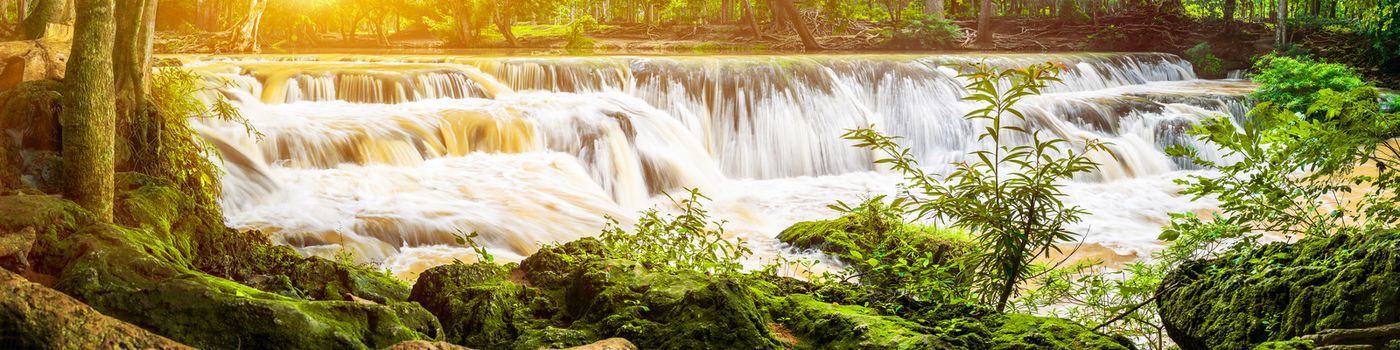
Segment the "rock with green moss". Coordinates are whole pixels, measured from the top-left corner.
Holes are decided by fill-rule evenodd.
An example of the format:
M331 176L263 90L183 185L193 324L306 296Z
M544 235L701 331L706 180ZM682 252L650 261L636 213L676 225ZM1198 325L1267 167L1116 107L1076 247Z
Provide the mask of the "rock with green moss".
M950 344L932 335L931 328L896 317L879 315L873 310L855 305L838 305L818 300L808 295L797 294L786 297L776 311L786 328L797 337L796 348L825 349L904 349L951 348Z
M753 290L736 280L689 273L662 273L646 271L635 263L603 259L587 254L567 254L587 251L596 241L587 239L557 247L546 248L521 265L451 264L432 268L422 274L410 297L438 316L450 341L471 347L491 349L528 349L585 345L609 337L622 337L645 349L683 349L729 347L752 349L775 349L781 347L771 334L768 313ZM558 268L547 274L543 267Z
M660 272L646 269L634 262L601 257L597 240L587 238L559 246L544 248L518 265L454 264L435 267L422 273L410 297L438 316L450 341L473 348L496 349L555 348L587 344L608 337L622 337L644 349L781 349L948 349L1033 348L1037 345L1077 347L1087 349L1131 349L1130 345L1061 319L1013 315L958 319L958 324L928 326L863 307L837 304L805 293L818 288L794 279L755 276L714 276L690 272Z
M911 245L922 251L936 252L940 261L965 254L971 249L972 244L966 235L962 233L928 226L914 225L865 217L869 215L850 214L836 219L799 222L782 231L777 238L781 241L800 249L821 251L841 257L851 250L873 251L891 244Z
M208 230L225 230L218 218L201 217L190 199L159 179L127 174L118 177L117 224L99 223L92 215L73 204L53 197L28 195L0 197L0 232L33 228L39 237L29 259L37 272L58 277L55 287L105 314L183 343L202 348L287 348L330 349L381 348L407 340L440 338L440 326L430 313L413 303L408 303L390 293L380 302L313 300L269 293L209 274L197 268L202 252L211 250Z
M1354 329L1400 323L1400 272L1400 232L1386 231L1363 235L1342 235L1304 239L1294 244L1273 243L1248 253L1225 256L1215 260L1186 263L1170 273L1160 288L1158 305L1167 332L1182 349L1249 349L1264 343L1286 341L1332 329ZM1365 344L1383 346L1398 339L1400 333L1367 338L1351 339L1339 344Z
M190 349L188 347L135 326L104 315L79 301L60 292L29 281L19 275L0 268L0 341L6 348L29 349L88 349L103 348L154 349Z

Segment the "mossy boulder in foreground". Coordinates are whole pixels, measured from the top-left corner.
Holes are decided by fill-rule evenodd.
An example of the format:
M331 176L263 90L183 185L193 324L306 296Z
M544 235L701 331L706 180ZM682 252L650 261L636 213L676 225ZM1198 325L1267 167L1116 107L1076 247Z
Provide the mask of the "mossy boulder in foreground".
M632 261L603 258L598 241L588 238L554 247L546 247L517 265L453 264L435 267L422 273L409 299L420 303L440 319L449 342L485 349L523 349L576 346L611 337L623 337L644 349L1039 349L1057 347L1083 349L1129 349L1122 342L1064 320L1023 315L1000 315L978 318L963 318L927 325L880 314L870 308L834 303L792 287L806 282L784 278L757 276L714 276L690 272L663 272L648 269Z
M1183 349L1283 349L1310 348L1302 338L1320 340L1311 345L1369 345L1379 349L1400 348L1400 333L1371 332L1347 339L1332 336L1324 340L1311 336L1331 330L1369 328L1400 323L1400 232L1387 231L1363 235L1341 235L1323 238L1307 238L1293 244L1273 243L1246 254L1229 255L1213 260L1188 263L1170 273L1159 290L1160 298L1158 302L1164 325L1172 339Z
M125 173L118 176L117 224L102 223L73 203L41 194L0 197L0 232L37 231L38 239L28 257L35 272L56 277L55 288L87 304L97 311L182 343L201 348L275 348L330 349L380 348L408 340L440 338L438 321L417 304L402 301L408 288L387 278L382 280L361 276L344 278L357 284L341 281L306 283L272 271L257 271L260 265L278 265L264 260L303 258L282 256L267 243L246 243L246 247L212 246L217 240L238 237L225 229L220 219L203 216L190 199L159 179ZM246 253L226 260L247 260L228 269L285 280L290 288L332 285L335 293L313 290L286 295L271 293L208 274L199 268L219 251ZM339 292L380 299L372 302L344 301ZM328 279L363 273L352 268L341 267ZM320 293L323 298L306 297Z

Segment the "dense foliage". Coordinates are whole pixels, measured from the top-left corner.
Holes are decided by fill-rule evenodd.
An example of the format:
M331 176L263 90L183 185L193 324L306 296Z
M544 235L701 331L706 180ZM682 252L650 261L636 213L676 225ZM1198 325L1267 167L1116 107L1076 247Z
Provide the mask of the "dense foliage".
M1318 62L1307 57L1269 56L1260 57L1255 64L1260 71L1250 78L1261 85L1252 95L1261 102L1269 102L1282 108L1296 112L1306 112L1316 99L1316 92L1326 89L1337 91L1346 91L1366 85L1354 68L1339 64Z

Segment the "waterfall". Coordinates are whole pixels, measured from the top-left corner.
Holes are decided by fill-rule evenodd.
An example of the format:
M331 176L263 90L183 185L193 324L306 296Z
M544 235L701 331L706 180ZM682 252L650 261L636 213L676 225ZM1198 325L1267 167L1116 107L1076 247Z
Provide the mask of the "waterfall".
M979 61L1005 68L1052 61L1067 67L1061 80L1019 106L1026 115L1025 125L1048 136L1074 141L1107 141L1113 153L1094 156L1104 166L1085 183L1136 182L1192 167L1163 153L1171 145L1203 146L1184 133L1197 121L1219 115L1243 118L1252 86L1248 82L1196 80L1189 62L1168 54L963 55L894 55L672 57L255 56L198 58L186 64L230 96L263 138L254 140L240 123L199 121L197 127L224 156L224 211L231 226L262 229L280 241L314 254L349 249L366 261L395 266L421 266L421 256L405 257L401 252L447 250L456 234L475 232L504 256L526 256L542 244L597 234L607 215L623 222L670 191L690 187L715 190L847 181L856 176L891 187L898 178L873 166L877 155L838 137L847 129L871 126L895 137L935 174L983 145L976 137L984 126L962 118L973 106L961 101L967 92L955 66ZM749 201L742 193L723 193L735 203L718 203L728 213L749 222L787 221L808 211ZM784 219L771 219L758 212L778 212Z

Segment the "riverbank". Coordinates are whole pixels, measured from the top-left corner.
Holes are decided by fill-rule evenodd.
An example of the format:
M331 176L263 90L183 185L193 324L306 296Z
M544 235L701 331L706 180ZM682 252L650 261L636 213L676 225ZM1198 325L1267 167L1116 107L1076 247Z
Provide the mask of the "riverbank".
M953 19L963 36L944 43L913 38L895 39L892 33L900 31L877 22L854 22L839 29L827 25L818 39L828 53L931 52L961 52L966 51L1032 53L1063 52L1158 52L1186 56L1203 53L1220 61L1213 63L1198 63L1198 74L1205 78L1224 78L1230 72L1251 70L1255 57L1276 51L1274 33L1268 22L1239 21L1232 32L1227 32L1224 21L1147 12L1097 17L1007 17L993 19L994 41L990 44L977 44L970 39L976 22L971 19ZM487 30L479 43L468 47L451 44L425 29L409 29L386 36L384 41L366 34L347 39L343 34L327 33L312 37L265 38L264 53L332 52L425 52L467 49L528 54L643 55L773 53L795 53L805 51L795 33L787 28L763 28L762 35L755 35L749 26L734 24L676 25L598 25L583 32L587 45L571 47L567 25L515 25L516 46L507 44L500 34ZM1357 66L1363 74L1385 87L1400 87L1400 63L1383 63L1363 36L1337 27L1303 25L1290 34L1297 46L1290 53L1308 53L1325 60ZM220 53L217 33L159 32L155 51L168 54L191 53ZM1208 47L1203 52L1190 50L1204 44Z

